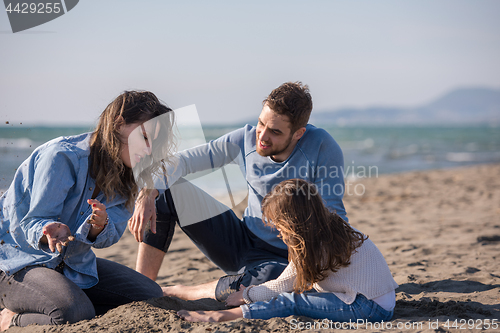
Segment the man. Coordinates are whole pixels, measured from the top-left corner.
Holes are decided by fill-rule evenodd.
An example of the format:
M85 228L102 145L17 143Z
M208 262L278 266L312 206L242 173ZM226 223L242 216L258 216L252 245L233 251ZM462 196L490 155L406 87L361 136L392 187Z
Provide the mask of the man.
M347 220L342 198L344 191L343 168L343 154L338 144L326 131L307 124L312 110L312 101L307 84L287 82L274 90L263 102L263 108L256 127L247 125L206 144L179 153L181 162L172 173L176 174L174 181L194 171L199 171L222 166L234 159L235 146L243 159L243 167L248 189L248 206L241 221L232 210L189 224L180 223L182 229L205 255L228 275L207 284L196 286L172 286L163 288L164 295L175 296L184 299L214 298L223 302L231 292L238 291L240 286L256 285L278 277L288 264L287 247L277 236L279 232L263 225L261 211L261 200L273 187L285 179L300 178L315 183L328 207ZM172 237L175 224L179 219L179 212L206 206L189 203L191 195L185 194L173 199L174 190L172 186L157 198L155 207L154 199L159 193L154 189L146 199L137 202L134 215L128 227L140 243L136 270L155 280ZM151 218L151 230L143 234L147 223ZM219 148L228 143L227 149Z

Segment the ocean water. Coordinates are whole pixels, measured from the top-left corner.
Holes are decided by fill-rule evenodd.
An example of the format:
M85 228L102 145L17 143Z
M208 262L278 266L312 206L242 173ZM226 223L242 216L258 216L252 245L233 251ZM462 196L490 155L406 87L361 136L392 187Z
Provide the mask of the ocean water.
M382 174L397 173L406 171L436 169L487 163L500 163L500 129L492 127L331 127L325 128L336 140L344 152L345 172L348 178L375 177ZM0 191L4 191L10 184L17 168L31 153L36 147L51 139L61 136L73 135L91 131L90 127L32 127L19 124L20 125L0 125ZM204 126L203 130L206 141L212 140L240 126ZM208 177L199 180L212 189L224 191L225 183ZM190 142L189 131L185 131L183 141Z

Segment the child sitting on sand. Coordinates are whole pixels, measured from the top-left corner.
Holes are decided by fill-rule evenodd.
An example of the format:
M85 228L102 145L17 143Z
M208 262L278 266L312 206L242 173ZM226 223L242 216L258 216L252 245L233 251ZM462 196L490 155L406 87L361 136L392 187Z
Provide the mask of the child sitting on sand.
M294 315L306 316L315 319L327 319L338 322L355 321L360 319L373 322L386 321L392 319L395 302L395 290L398 286L393 277L381 253L371 240L353 228L335 213L330 212L325 206L315 185L300 179L291 179L282 182L266 195L262 202L263 217L264 223L275 227L288 247L289 264L278 278L259 285L241 286L239 291L230 295L225 303L229 306L240 306L232 309L219 311L178 311L179 316L188 321L199 321L214 322L231 320L239 318L264 319Z

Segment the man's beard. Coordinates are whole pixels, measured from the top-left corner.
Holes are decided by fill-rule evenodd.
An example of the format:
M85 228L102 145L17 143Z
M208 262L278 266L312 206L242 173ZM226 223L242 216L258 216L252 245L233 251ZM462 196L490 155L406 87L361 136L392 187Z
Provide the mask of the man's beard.
M285 151L290 146L292 139L293 135L290 135L286 143L279 147L273 147L272 145L270 149L262 150L262 148L260 148L260 140L257 140L256 146L256 150L258 154L265 157L267 156L271 156L278 155Z

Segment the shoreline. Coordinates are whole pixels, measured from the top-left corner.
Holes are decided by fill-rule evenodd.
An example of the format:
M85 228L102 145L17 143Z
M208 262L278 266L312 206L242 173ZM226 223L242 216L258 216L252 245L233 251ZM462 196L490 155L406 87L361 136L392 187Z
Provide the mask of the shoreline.
M496 264L500 249L500 164L483 164L474 166L380 175L376 178L358 179L352 184L362 184L366 191L362 196L345 196L344 201L350 223L371 238L383 254L399 287L396 291L397 301L394 318L384 326L372 326L368 323L362 323L357 328L369 331L388 331L431 332L455 329L452 324L471 332L480 327L486 330L485 323L494 319L500 320L500 267ZM293 328L314 329L339 328L324 322L303 317L274 318L269 320L251 320L243 319L222 323L189 323L181 320L175 313L180 308L204 310L220 308L221 304L213 300L187 302L167 297L137 302L119 307L98 318L52 328L48 326L33 326L25 328L12 328L7 332L44 332L50 329L58 332L75 333L83 330L146 331L156 330L165 332L192 331L246 332L259 331L288 332ZM199 251L181 230L177 227L170 249L166 255L157 282L162 286L178 284L193 285L208 282L225 275ZM96 255L134 267L137 253L137 244L127 229L119 242L108 249L95 250ZM467 324L472 319L476 328L470 330Z
M344 179L346 183L350 182L353 183L357 183L364 180L382 177L393 176L412 173L427 172L441 171L454 170L465 168L471 168L483 166L492 166L499 165L499 162L486 162L482 163L473 163L469 165L463 165L448 167L434 168L424 169L404 170L392 172L376 172L377 176L359 177L352 176L353 173L366 173L371 174L371 170L368 168L377 168L377 165L371 166L355 166L349 165L346 167L345 174L346 175ZM8 183L6 187L0 188L0 195L6 192L13 180L12 178ZM356 168L358 171L353 172ZM4 180L6 178L0 177ZM369 172L365 172L366 169Z

